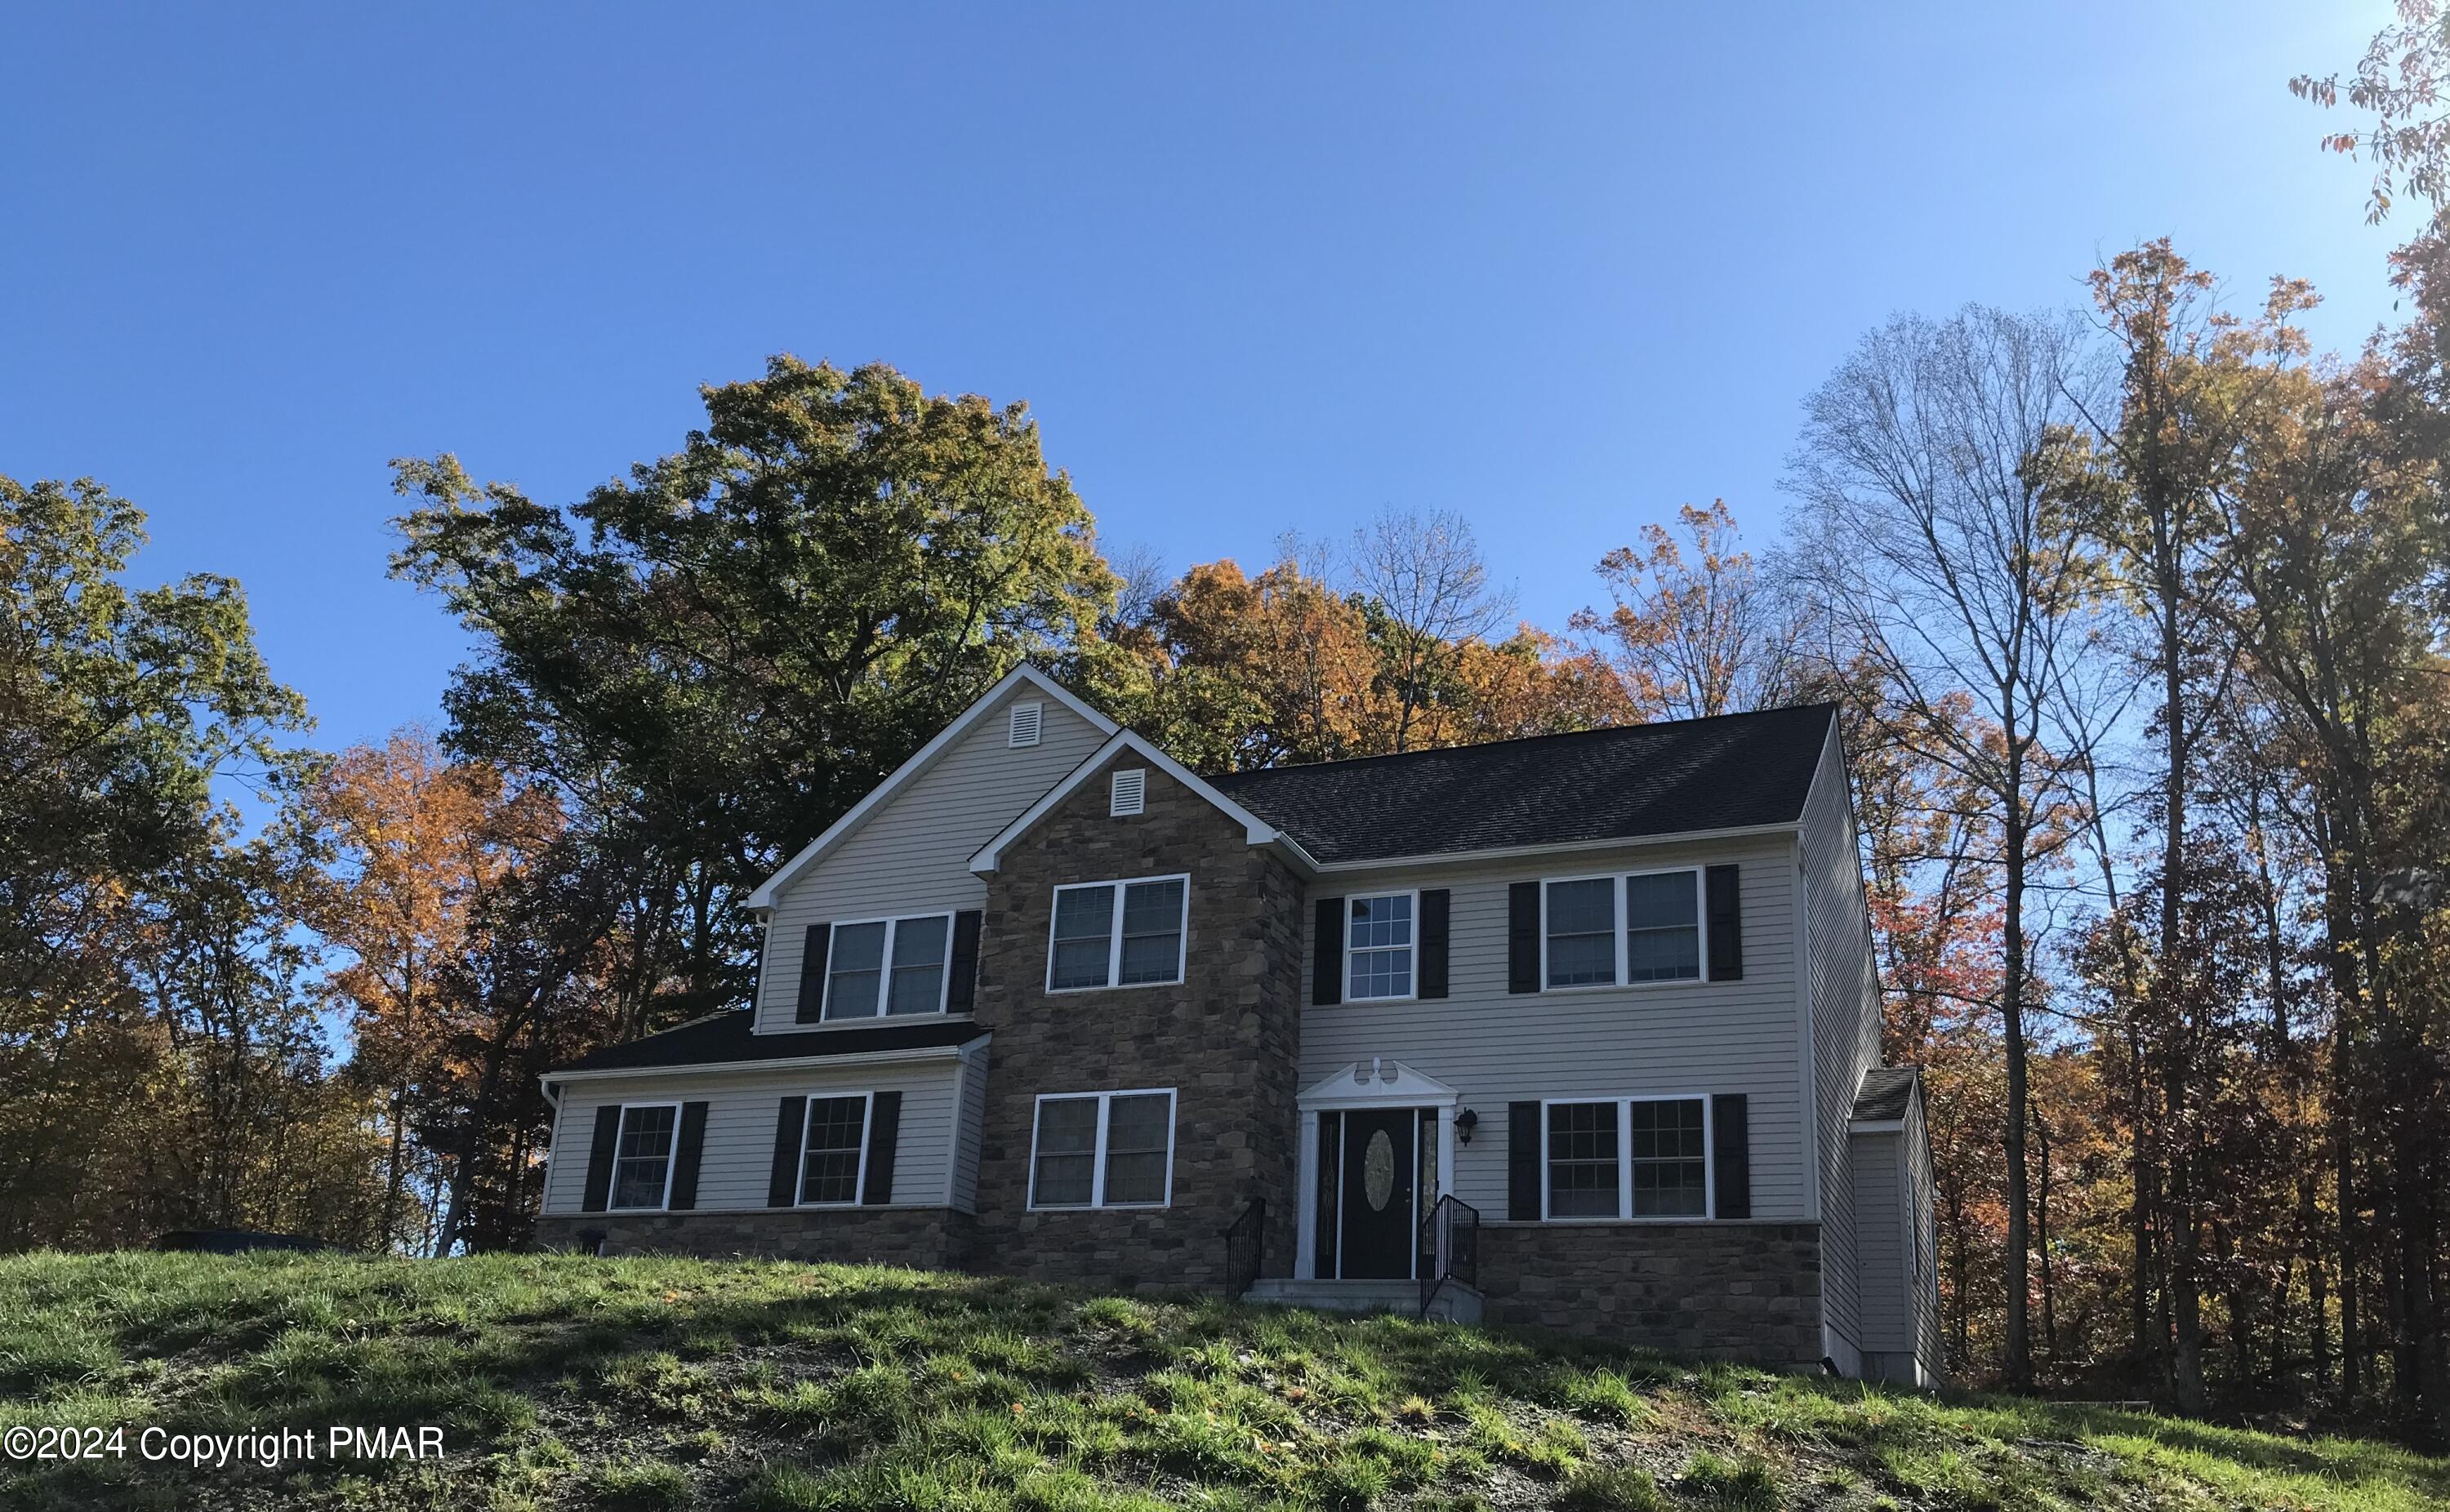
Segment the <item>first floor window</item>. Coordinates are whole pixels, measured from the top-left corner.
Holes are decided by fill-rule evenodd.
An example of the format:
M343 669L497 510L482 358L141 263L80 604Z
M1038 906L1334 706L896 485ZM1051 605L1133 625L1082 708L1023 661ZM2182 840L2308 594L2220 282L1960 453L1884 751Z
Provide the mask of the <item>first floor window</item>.
M1187 877L1169 877L1127 882L1069 885L1056 889L1047 985L1051 991L1181 982L1187 905Z
M615 1209L660 1209L666 1205L678 1115L677 1104L624 1106L621 1118L610 1208Z
M1348 998L1356 1000L1410 998L1413 991L1413 894L1408 893L1350 899L1347 929Z
M885 1015L932 1014L943 1011L950 915L937 915L834 924L826 965L826 983L823 1016L826 1020L870 1018Z
M1708 1138L1704 1098L1634 1099L1551 1102L1546 1108L1546 1200L1549 1218L1632 1217L1706 1217L1709 1210Z
M1168 1200L1175 1094L1167 1090L1040 1097L1038 1103L1033 1150L1031 1206L1040 1208L1162 1205Z
M814 1096L809 1098L798 1201L804 1205L847 1205L860 1201L868 1105L867 1095L862 1094L839 1096Z

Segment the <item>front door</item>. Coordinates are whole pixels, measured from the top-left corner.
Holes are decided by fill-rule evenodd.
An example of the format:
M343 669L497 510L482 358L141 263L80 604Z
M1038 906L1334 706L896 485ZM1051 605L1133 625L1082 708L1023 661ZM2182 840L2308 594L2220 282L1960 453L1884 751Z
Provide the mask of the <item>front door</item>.
M1382 1111L1352 1111L1343 1114L1339 1262L1338 1273L1345 1279L1407 1279L1413 1274L1415 1183L1419 1161L1415 1144L1419 1123L1418 1110L1407 1108Z

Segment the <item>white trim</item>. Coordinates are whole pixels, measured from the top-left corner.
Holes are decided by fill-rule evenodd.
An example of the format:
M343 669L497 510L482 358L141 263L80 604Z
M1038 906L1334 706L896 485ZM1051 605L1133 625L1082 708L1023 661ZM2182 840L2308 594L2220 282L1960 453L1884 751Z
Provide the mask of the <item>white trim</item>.
M1710 982L1706 863L1630 869L1604 873L1542 877L1539 882L1539 991L1544 994L1657 988ZM1688 873L1694 878L1695 922L1698 975L1629 981L1627 882L1631 878L1680 874ZM1610 934L1613 947L1612 978L1606 981L1552 985L1549 979L1547 897L1551 885L1605 881L1612 883Z
M1175 1165L1178 1101L1176 1088L1118 1089L1110 1092L1041 1093L1034 1098L1026 1209L1037 1212L1150 1211L1170 1208L1172 1176ZM1111 1101L1118 1097L1158 1096L1167 1098L1167 1141L1164 1165L1164 1195L1157 1202L1108 1203L1104 1200ZM1036 1194L1038 1147L1043 1103L1051 1101L1075 1101L1096 1099L1098 1112L1093 1147L1091 1198L1087 1204L1040 1204Z
M1658 1095L1579 1095L1546 1098L1541 1100L1539 1173L1541 1222L1564 1225L1688 1223L1716 1221L1716 1183L1714 1099L1709 1094L1682 1093ZM1683 1102L1700 1102L1702 1114L1702 1149L1704 1210L1701 1214L1634 1214L1633 1210L1630 1107L1633 1103ZM1552 1216L1549 1211L1551 1181L1547 1145L1550 1123L1548 1111L1552 1106L1613 1104L1617 1117L1618 1212L1614 1214Z
M1800 817L1795 821L1751 825L1679 831L1651 835L1428 853L1397 857L1315 863L1314 870L1323 876L1453 864L1474 864L1493 861L1711 842L1727 839L1795 834L1803 826Z
M896 1018L908 1019L944 1015L948 1010L956 910L940 913L921 913L888 917L832 921L828 924L826 978L821 986L819 1024L871 1026L873 1021ZM939 962L940 985L938 1006L930 1013L887 1014L893 968L893 948L902 923L938 918L944 921L943 959ZM883 923L886 930L880 960L876 1010L865 1016L855 1014L830 1015L830 991L836 952L836 933L843 928Z
M830 849L858 829L901 788L929 768L1016 685L1026 683L1108 736L1118 730L1118 726L1035 667L1023 662L1006 675L835 822L751 892L743 906L751 909L771 909L778 896Z
M1351 1002L1387 1003L1417 1000L1419 993L1420 940L1420 888L1351 893L1342 899L1343 919L1340 1001ZM1352 991L1351 962L1356 947L1352 944L1351 907L1354 903L1400 897L1410 899L1409 941L1402 947L1409 958L1408 976L1412 988L1404 994L1359 996ZM1389 946L1362 947L1378 952L1397 948Z
M803 1112L798 1162L793 1188L794 1209L826 1210L860 1207L864 1201L870 1138L873 1131L874 1090L864 1089L856 1091L812 1092L803 1096ZM805 1199L806 1167L813 1102L822 1098L826 1100L860 1099L863 1103L861 1132L854 1183L854 1194L848 1202L811 1202Z
M1414 1106L1454 1107L1461 1099L1458 1090L1414 1070L1404 1062L1385 1057L1373 1057L1369 1061L1354 1061L1296 1096L1298 1110L1305 1112ZM1394 1074L1390 1078L1382 1074L1390 1067Z
M1042 701L1015 702L1007 710L1007 748L1031 748L1042 743L1044 705ZM1022 738L1024 713L1027 717L1026 739Z
M616 1136L604 1212L646 1212L670 1211L670 1198L676 1168L684 1104L680 1100L622 1103L616 1125ZM670 1142L665 1156L665 1173L661 1199L652 1206L619 1206L612 1201L620 1187L621 1150L631 1111L669 1107L674 1114Z
M982 875L998 871L1003 850L1117 755L1127 750L1139 755L1243 827L1248 845L1274 845L1305 871L1315 873L1319 865L1289 836L1259 819L1137 732L1121 728L974 854L968 869Z
M539 1080L573 1081L651 1076L692 1076L748 1070L802 1070L830 1067L853 1067L955 1058L975 1039L960 1045L922 1047L835 1056L814 1056L723 1062L711 1062L563 1071L543 1074Z
M1853 1119L1849 1121L1848 1130L1849 1134L1900 1134L1905 1133L1905 1120L1901 1117L1896 1119L1875 1120L1871 1119Z
M1814 998L1809 863L1799 829L1790 846L1796 863L1793 878L1797 948L1795 972L1799 1008L1799 1106L1811 1135L1811 1157L1804 1162L1804 1214L1809 1221L1820 1222L1824 1165L1831 1156L1823 1147L1828 1138L1820 1123L1820 1092Z
M1109 817L1138 817L1145 812L1147 768L1139 767L1115 769L1110 774L1110 793Z
M1060 884L1054 890L1055 904L1051 907L1045 975L1045 990L1049 995L1118 990L1141 987L1181 985L1187 979L1188 907L1191 888L1189 873L1175 873L1138 878ZM1182 885L1182 903L1177 924L1176 970L1171 979L1125 983L1119 980L1126 891L1130 886L1178 881ZM1105 979L1100 983L1058 988L1052 981L1060 898L1063 892L1102 887L1111 888L1114 894L1109 921L1109 952Z

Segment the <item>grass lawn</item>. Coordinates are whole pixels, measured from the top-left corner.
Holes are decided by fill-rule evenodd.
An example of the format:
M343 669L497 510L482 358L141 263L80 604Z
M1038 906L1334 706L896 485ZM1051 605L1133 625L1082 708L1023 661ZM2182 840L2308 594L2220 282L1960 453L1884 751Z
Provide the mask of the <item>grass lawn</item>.
M0 1464L0 1505L14 1507L826 1508L2428 1508L2450 1506L2450 1464L2371 1442L2291 1439L2143 1414L1991 1398L1959 1400L1678 1360L1513 1332L1242 1308L1207 1300L1130 1300L999 1281L877 1268L518 1256L427 1263L315 1256L42 1255L0 1259L0 1425L126 1428L124 1458ZM142 1459L144 1427L195 1434L311 1429L320 1450L330 1425L443 1429L442 1457L191 1467Z

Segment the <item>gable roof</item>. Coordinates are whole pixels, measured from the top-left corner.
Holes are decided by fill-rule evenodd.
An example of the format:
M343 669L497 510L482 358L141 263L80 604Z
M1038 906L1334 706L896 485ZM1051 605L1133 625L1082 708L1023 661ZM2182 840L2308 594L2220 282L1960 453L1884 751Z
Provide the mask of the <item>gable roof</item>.
M746 899L745 907L753 910L771 908L778 894L883 808L895 793L932 767L959 740L976 727L1007 689L1024 682L1092 725L1099 733L1111 735L1118 729L1118 725L1033 666L1023 663L1001 679L950 724L761 884Z
M1307 870L1315 870L1315 864L1297 842L1230 798L1137 731L1118 728L1114 735L975 853L970 863L971 871L989 874L999 867L1002 851L1106 765L1117 754L1129 748L1244 827L1247 844L1278 845Z
M1214 778L1216 790L1291 836L1323 866L1407 858L1785 825L1799 822L1837 716L1837 705L1813 704L1748 713L1611 728L1362 759L1256 770Z
M1876 1067L1866 1070L1850 1118L1856 1122L1894 1122L1903 1118L1914 1097L1919 1072L1914 1067Z
M887 1019L872 1026L834 1027L758 1034L753 1031L755 1012L744 1009L719 1012L663 1032L594 1051L545 1075L547 1079L573 1075L811 1059L946 1050L983 1037L988 1032L966 1018L896 1022Z

